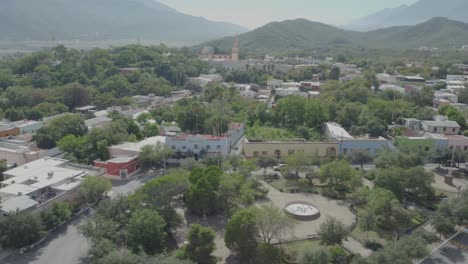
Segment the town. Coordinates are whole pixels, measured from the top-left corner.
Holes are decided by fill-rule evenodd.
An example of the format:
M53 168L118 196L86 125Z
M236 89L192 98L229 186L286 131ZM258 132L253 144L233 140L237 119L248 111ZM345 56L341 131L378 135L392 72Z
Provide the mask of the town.
M448 42L423 31L436 28L467 29L467 23L436 17L413 23L362 32L352 29L342 29L301 19L270 23L252 31L224 32L189 46L147 44L139 37L130 43L100 47L75 48L72 41L26 41L26 46L49 44L34 51L6 50L0 56L0 263L72 264L79 263L116 264L160 263L165 264L397 264L468 263L468 42L461 34ZM92 43L103 36L98 28L99 20L90 20L96 24L96 33L78 33ZM185 15L163 5L157 14ZM309 33L299 32L313 26L316 34L309 48ZM381 34L392 31L395 44L385 42ZM209 20L200 22L194 17L181 19L203 24L209 34ZM143 1L145 10L161 4ZM327 31L336 32L323 39L318 36ZM0 44L15 42L12 36ZM397 44L401 31L406 38ZM116 30L122 35L126 28Z

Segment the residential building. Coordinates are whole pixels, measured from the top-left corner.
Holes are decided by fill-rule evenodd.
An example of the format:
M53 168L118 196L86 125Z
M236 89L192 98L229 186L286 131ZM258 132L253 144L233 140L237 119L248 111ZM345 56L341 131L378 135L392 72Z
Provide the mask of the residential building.
M277 88L275 91L275 95L279 96L280 97L285 97L291 95L297 94L301 92L299 88Z
M378 154L378 152L387 149L392 149L394 148L393 144L389 141L382 137L374 138L367 136L353 137L343 128L339 124L335 123L325 123L325 131L328 138L330 142L335 142L339 145L338 152L340 154L346 155L351 153L357 150L367 150L370 154L374 156Z
M456 149L454 150L468 151L468 137L467 137L460 135L448 135L444 136L448 139L448 145L449 149L453 150L454 147Z
M448 120L444 121L430 121L424 120L426 121L421 121L422 129L426 132L437 134L451 135L455 135L459 134L461 128L459 124L457 122Z
M426 133L420 136L408 137L397 137L394 139L395 145L399 147L403 146L410 149L416 149L420 151L427 152L432 152L438 149L447 149L449 144L449 140L446 136L439 134Z
M321 84L319 83L321 82L308 81L304 81L300 83L301 87L303 87L309 90L314 91L320 91Z
M2 138L12 136L17 136L21 134L20 132L20 128L16 127L13 125L9 123L4 122L0 122L0 138Z
M257 157L260 155L270 155L275 157L279 159L283 159L297 152L302 152L306 155L315 155L321 158L332 157L338 155L338 149L339 145L335 142L308 142L303 139L292 139L287 141L272 141L250 140L245 140L243 148L245 157L249 159Z
M110 157L114 158L118 157L127 156L138 156L138 155L143 147L149 145L165 144L166 142L166 137L162 136L157 136L153 137L147 138L139 142L125 142L121 144L108 147Z
M221 136L203 135L194 135L183 134L176 136L168 136L166 139L166 145L170 148L176 153L181 153L183 157L194 156L196 159L201 158L205 155L211 155L227 157L229 155L231 147L231 141L230 137L225 135Z
M397 80L401 81L410 82L424 82L425 84L425 78L424 78L420 76L408 76L398 75L397 78Z
M254 91L250 90L240 91L240 96L247 98L254 99L258 98L257 97L257 93Z
M388 90L397 92L404 93L406 92L405 88L396 85L390 84L381 84L378 89L382 91L384 91Z
M93 113L96 112L98 107L96 106L89 105L87 106L79 107L75 108L75 112L81 114Z
M117 157L106 161L102 161L98 160L94 161L94 166L100 168L104 169L106 176L112 179L121 180L125 180L132 177L139 169L139 164L137 156L123 156L121 157Z
M442 99L447 100L451 103L458 103L458 95L452 93L441 91L436 91L434 94L434 98L435 100L439 100Z
M86 126L87 126L88 130L92 130L96 128L101 128L111 123L112 121L112 119L106 116L98 116L100 117L95 117L84 121Z
M34 134L40 129L43 127L43 123L42 121L28 120L19 120L21 121L12 122L11 125L20 129L20 134Z
M140 107L152 107L160 105L164 102L164 97L158 96L153 95L155 94L150 94L146 95L136 95L132 97L137 103Z
M45 157L14 168L4 172L4 181L1 182L0 196L2 197L2 205L1 210L5 213L20 211L33 211L37 209L41 210L51 206L52 202L59 202L71 199L76 196L80 185L85 176L94 176L101 175L102 171L85 166L71 164L67 160Z
M376 75L377 80L382 84L396 84L397 81L396 76L384 73L380 73Z
M446 76L446 80L447 82L451 82L455 81L458 82L462 82L462 83L467 81L468 79L468 77L464 75L448 75Z

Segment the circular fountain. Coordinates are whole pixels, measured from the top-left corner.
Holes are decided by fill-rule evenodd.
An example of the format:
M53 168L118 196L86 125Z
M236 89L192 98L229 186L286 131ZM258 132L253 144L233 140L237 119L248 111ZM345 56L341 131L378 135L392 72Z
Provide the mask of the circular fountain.
M311 221L316 219L320 217L320 213L318 209L309 203L300 201L298 202L292 202L287 204L285 208L286 213L293 217L294 218L301 221Z

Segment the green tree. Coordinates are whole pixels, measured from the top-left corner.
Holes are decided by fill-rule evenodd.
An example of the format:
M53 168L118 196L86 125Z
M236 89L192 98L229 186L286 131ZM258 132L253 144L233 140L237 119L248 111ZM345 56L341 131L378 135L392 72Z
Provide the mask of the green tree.
M369 237L369 231L374 230L376 227L376 222L375 218L373 214L367 211L363 213L359 219L359 228L366 232L366 238L368 241Z
M327 264L331 263L331 257L326 247L320 247L318 248L308 249L304 250L300 258L299 263L300 264Z
M147 123L144 125L144 129L143 133L145 137L151 137L158 136L159 134L159 126L157 124L153 124Z
M342 222L337 219L333 217L327 217L326 221L320 225L320 229L318 233L321 243L321 244L326 245L332 245L341 244L343 239L347 237L347 232L345 227Z
M19 214L12 212L7 218L0 223L0 241L3 247L8 248L21 248L30 245L35 242L42 238L46 233L39 217L39 216L27 213L23 213Z
M361 184L361 180L352 167L347 161L343 160L341 161L333 161L324 165L320 169L320 181L323 183L327 183L329 188L336 191L340 192L340 193L352 190L356 187Z
M184 248L184 252L187 257L192 260L198 263L205 263L207 264L216 262L213 256L211 256L216 247L214 242L216 234L211 228L206 228L197 224L193 224L195 225L191 225L187 236L188 244Z
M142 263L142 259L141 256L135 254L127 250L121 250L115 249L117 250L112 251L101 259L98 263L101 264L138 264Z
M328 77L329 80L339 80L340 74L340 68L336 67L333 67L330 71Z
M279 264L283 263L282 257L282 253L280 249L270 244L266 243L260 243L257 247L256 249L255 256L253 260L253 263L258 264Z
M352 151L348 154L347 159L354 164L358 163L361 167L361 170L363 170L363 168L364 164L368 162L373 160L372 156L368 150L360 149Z
M303 152L299 151L293 154L288 156L285 161L287 170L294 170L297 178L299 178L299 171L302 170L308 166L312 164L309 163L314 160Z
M108 255L115 250L117 250L117 245L115 244L111 241L107 239L103 239L96 241L90 249L88 253L90 257L90 261L93 263L100 263L102 259Z
M409 219L407 212L403 209L396 197L391 191L385 189L379 188L374 188L369 193L367 209L375 216L376 222L379 227L396 232L407 224Z
M258 166L264 169L264 173L266 176L266 169L270 167L272 167L278 164L278 160L273 157L269 155L261 155L257 157L256 161Z
M147 209L139 210L133 213L127 227L127 238L129 246L136 252L137 252L141 246L147 254L154 254L163 252L165 245L166 231L165 233L166 224L165 220L155 211Z
M408 236L403 236L397 243L396 250L401 253L399 254L405 255L412 259L420 259L428 255L430 253L429 252L426 245L427 243L421 238L414 236L406 235Z
M159 144L153 145L149 145L142 147L142 148L139 154L138 158L143 167L149 168L154 166L162 162L164 163L167 159L173 155L173 150L163 144L157 143Z
M282 236L288 233L292 229L294 225L294 221L290 218L281 210L276 207L269 205L265 205L260 207L255 207L251 209L255 215L255 222L257 227L258 235L259 239L262 243L271 244L273 240L281 242Z
M229 221L226 226L225 231L225 237L224 237L226 246L236 255L240 257L240 259L245 260L249 260L254 256L258 243L256 237L258 231L256 225L254 212L248 209L244 209L238 211Z
M45 227L50 230L51 229L71 219L72 213L70 206L68 203L54 203L52 209L44 211L41 212L40 215L42 223L44 223Z
M112 185L110 181L110 180L103 177L86 176L80 187L79 191L81 196L87 200L89 202L94 202L98 200L104 193L112 189Z

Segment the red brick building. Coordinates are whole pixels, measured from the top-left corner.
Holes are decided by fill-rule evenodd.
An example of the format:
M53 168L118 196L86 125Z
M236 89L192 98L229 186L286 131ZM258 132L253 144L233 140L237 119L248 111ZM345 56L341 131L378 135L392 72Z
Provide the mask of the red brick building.
M130 178L139 168L139 164L136 156L132 156L128 157L117 157L106 161L102 161L98 160L94 161L94 166L97 167L106 169L106 174L112 176L112 178L123 180Z

